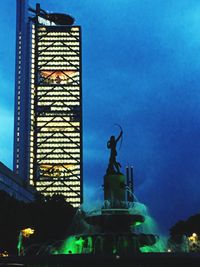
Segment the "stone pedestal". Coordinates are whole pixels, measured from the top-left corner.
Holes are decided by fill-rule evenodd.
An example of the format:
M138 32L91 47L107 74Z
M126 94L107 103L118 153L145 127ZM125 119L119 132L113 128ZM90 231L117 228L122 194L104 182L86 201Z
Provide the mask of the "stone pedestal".
M104 200L108 200L110 203L114 203L126 201L126 177L122 174L110 174L104 176Z

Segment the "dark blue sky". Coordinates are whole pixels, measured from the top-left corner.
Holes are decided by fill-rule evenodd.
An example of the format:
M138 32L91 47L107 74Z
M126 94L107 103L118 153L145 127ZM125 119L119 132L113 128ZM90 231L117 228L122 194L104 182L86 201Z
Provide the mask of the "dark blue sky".
M118 154L118 158L124 168L128 164L134 165L134 173L135 193L138 199L149 207L150 212L159 224L161 231L166 232L177 220L184 219L191 215L200 211L200 2L195 0L92 0L43 0L39 1L29 0L33 7L36 2L40 2L43 8L50 11L68 13L74 16L77 24L82 26L83 66L83 101L84 131L84 183L85 199L94 199L99 194L109 155L105 145L109 136L118 134L118 129L113 123L118 123L123 127L124 135L122 147ZM13 121L14 105L15 23L15 0L0 1L1 14L0 19L1 30L0 35L0 124L0 160L12 168Z

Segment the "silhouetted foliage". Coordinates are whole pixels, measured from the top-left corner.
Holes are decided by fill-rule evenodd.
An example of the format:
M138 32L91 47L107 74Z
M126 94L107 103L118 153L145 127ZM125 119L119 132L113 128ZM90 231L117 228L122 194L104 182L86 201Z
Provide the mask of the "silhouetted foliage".
M179 242L181 242L181 239L183 235L190 236L193 234L191 233L197 233L195 234L200 235L200 214L195 214L197 215L190 216L187 220L183 221L178 221L175 225L170 228L170 235L173 240L178 243Z
M57 240L63 239L66 237L68 230L76 211L70 204L65 201L63 196L57 195L52 196L54 197L38 197L34 202L30 203L26 203L19 201L0 190L0 251L5 250L12 254L17 254L17 246L18 238L20 230L29 227L34 228L35 232L31 237L26 240L27 245L34 244L40 244L54 242Z

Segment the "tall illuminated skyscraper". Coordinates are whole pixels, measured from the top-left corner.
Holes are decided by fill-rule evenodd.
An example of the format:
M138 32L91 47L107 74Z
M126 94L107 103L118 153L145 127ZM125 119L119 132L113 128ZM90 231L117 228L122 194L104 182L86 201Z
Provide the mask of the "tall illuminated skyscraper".
M36 5L36 9L28 8L27 2L18 0L17 3L17 36L16 71L15 124L14 163L14 170L26 181L35 186L38 191L47 196L55 194L60 194L64 195L66 200L76 207L82 202L82 99L81 76L81 30L79 26L73 25L74 21L72 17L64 14L52 13L48 13L41 9L39 4Z

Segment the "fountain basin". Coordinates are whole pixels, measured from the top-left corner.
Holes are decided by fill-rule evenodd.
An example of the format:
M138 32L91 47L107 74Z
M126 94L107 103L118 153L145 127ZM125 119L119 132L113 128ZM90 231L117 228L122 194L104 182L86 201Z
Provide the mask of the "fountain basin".
M109 212L105 212L99 215L92 215L85 218L86 222L91 225L97 225L101 227L106 231L108 230L117 231L125 230L126 231L130 229L130 226L138 225L139 223L143 223L145 220L144 216L135 214L121 213L117 213L119 212L113 210L111 214L109 210Z

